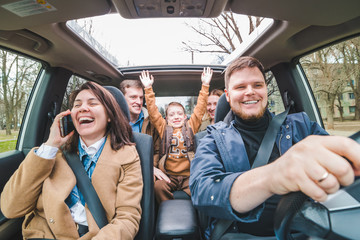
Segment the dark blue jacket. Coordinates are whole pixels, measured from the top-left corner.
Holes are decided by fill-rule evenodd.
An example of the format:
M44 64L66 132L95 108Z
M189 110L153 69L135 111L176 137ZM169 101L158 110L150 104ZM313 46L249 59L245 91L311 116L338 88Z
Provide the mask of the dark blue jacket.
M195 157L191 163L190 187L193 205L199 210L212 217L219 219L226 219L245 222L254 222L258 220L264 208L263 204L245 214L241 214L241 217L232 209L229 198L231 188L233 183L237 177L251 168L242 137L234 125L234 120L229 125L223 122L220 122L207 128L208 134L201 140L196 152ZM327 132L315 122L310 121L305 112L288 115L281 128L277 136L276 143L281 155L285 153L292 145L310 135L327 135ZM217 137L222 142L221 146L217 146L214 137ZM219 147L222 147L223 156L220 156Z

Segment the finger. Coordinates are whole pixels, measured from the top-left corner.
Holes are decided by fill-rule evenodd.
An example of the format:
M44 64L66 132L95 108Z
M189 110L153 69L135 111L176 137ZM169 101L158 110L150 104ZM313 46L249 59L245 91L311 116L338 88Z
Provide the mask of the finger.
M162 180L162 178L159 172L155 171L157 172L154 172L154 176L155 175L157 179Z
M329 172L329 170L316 161L304 161L306 174L307 174L309 178L316 182L319 181L324 174ZM320 155L323 153L319 152L319 156Z
M61 145L65 143L70 139L72 135L74 135L75 130L74 132L74 130L69 133L69 134L62 138L62 142Z
M167 182L170 183L171 181L166 175L163 179Z
M327 168L329 172L335 176L341 185L346 186L351 184L354 180L354 172L351 166L351 164L342 157L332 152L331 151L328 155L329 157L327 161L324 160L326 159L320 159L321 164Z
M340 185L337 179L333 174L329 173L329 174L325 179L321 181L317 181L317 183L325 192L329 194L334 193L340 188Z
M306 178L302 180L301 183L299 187L302 192L311 198L316 201L322 202L326 200L327 198L327 193L317 184L309 178Z
M170 183L170 179L169 178L165 173L161 172L160 174L163 180L167 181L166 182Z
M316 155L312 155L308 159L311 157L316 161L307 161L307 163L315 164L313 162L318 162L326 170L319 169L318 165L307 166L307 172L313 180L317 180L320 177L327 171L333 174L337 178L341 185L346 186L350 184L354 181L354 172L352 169L351 164L341 156L345 156L354 162L355 170L356 168L356 164L360 164L360 156L357 154L360 150L360 145L354 141L350 139L345 137L333 136L312 136L305 139L307 143L310 143L312 151L316 148Z
M59 120L60 118L61 117L71 114L71 112L68 108L68 110L61 112L60 113L56 115L55 119Z
M360 144L359 144L355 141L351 139L346 137L336 136L329 136L325 137L325 146L329 149L335 153L339 155L347 158L352 163L354 168L358 170L360 169L360 155L358 154L360 151Z

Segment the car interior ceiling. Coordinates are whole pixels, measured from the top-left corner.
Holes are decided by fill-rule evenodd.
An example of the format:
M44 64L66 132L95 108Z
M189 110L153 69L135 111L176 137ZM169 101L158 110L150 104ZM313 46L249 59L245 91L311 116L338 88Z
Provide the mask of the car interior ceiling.
M268 32L261 36L252 46L245 50L242 54L256 57L262 61L265 67L269 68L281 62L290 62L294 57L338 39L347 37L359 32L360 26L360 17L358 17L358 9L360 9L360 1L352 0L347 4L343 4L336 0L327 1L323 0L314 2L310 0L298 2L291 2L284 0L269 1L265 0L257 1L246 0L236 1L213 1L207 1L206 10L203 17L213 17L218 15L224 10L231 10L235 13L266 17L270 17L276 20ZM0 21L0 44L4 46L43 60L55 67L63 67L81 76L106 84L112 84L113 79L124 79L123 75L113 66L67 28L65 22L69 20L112 13L119 14L126 18L141 18L134 15L134 4L132 0L95 1L80 0L75 2L57 1L57 11L45 14L39 14L28 17L20 17L11 13L4 8L0 8L0 16L8 21ZM1 4L11 3L13 0L5 0ZM281 51L286 45L287 51ZM143 1L133 1L138 4ZM33 45L42 47L34 48ZM160 15L154 17L165 17ZM72 46L68 45L69 40ZM263 48L264 44L268 46Z
M51 121L48 115L48 109L60 108L53 103L60 105L69 79L73 75L77 75L104 85L118 86L123 79L137 79L143 67L133 70L118 68L105 59L66 26L66 21L70 20L107 14L118 14L129 19L144 18L148 16L138 16L135 6L147 1L143 0L78 0L76 1L57 1L56 5L57 11L45 14L39 14L27 17L19 17L0 6L0 46L29 56L44 62L45 68L44 72L45 78L43 88L39 90L39 97L33 100L35 104L41 104L40 108L28 115L27 123L32 125L25 128L26 141L19 142L21 151L16 151L11 158L3 157L0 167L6 165L6 171L1 171L0 178L0 190L32 147L41 144L49 133ZM244 50L242 54L253 56L261 60L267 70L271 70L276 77L280 92L289 91L296 103L295 107L296 111L306 111L312 120L317 119L310 99L301 95L306 91L301 79L296 69L297 59L301 56L336 41L358 35L360 31L360 0L350 0L346 3L336 0L305 0L301 1L275 0L206 0L203 17L215 17L219 15L225 10L230 10L236 13L257 16L273 18L274 22L263 35L259 36L255 43ZM187 71L180 75L181 69L177 66L173 66L167 70L154 67L150 69L157 80L153 87L157 89L157 96L197 96L200 88L200 76L202 69L198 67ZM214 66L214 73L211 88L224 88L224 66ZM154 13L153 17L170 17L169 12ZM12 0L3 0L1 6L16 1ZM17 219L14 229L18 230L21 220ZM174 94L174 82L179 83ZM176 69L177 78L172 72ZM173 82L167 80L173 78Z

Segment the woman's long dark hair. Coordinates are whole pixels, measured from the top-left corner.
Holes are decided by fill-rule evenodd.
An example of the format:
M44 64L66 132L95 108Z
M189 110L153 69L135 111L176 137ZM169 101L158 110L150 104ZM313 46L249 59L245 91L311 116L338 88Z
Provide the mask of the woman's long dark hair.
M132 134L132 129L129 123L126 119L120 107L115 99L112 94L100 85L96 83L92 82L85 82L79 89L74 91L70 94L69 101L71 109L72 109L76 97L81 91L86 90L90 90L102 104L110 121L107 126L107 133L110 137L111 144L111 148L116 151L125 145L135 145L131 142ZM78 148L79 134L75 129L75 133L64 146L64 149L71 152L77 152Z

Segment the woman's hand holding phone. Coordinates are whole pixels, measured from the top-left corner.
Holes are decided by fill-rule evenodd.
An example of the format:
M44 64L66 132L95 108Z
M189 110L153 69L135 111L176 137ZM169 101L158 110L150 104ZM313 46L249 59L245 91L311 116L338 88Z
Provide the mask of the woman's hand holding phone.
M50 132L48 140L44 143L47 145L59 148L60 147L74 134L74 131L72 131L67 135L63 137L61 136L60 123L60 118L71 114L71 111L69 110L65 111L60 113L56 116L50 129Z

